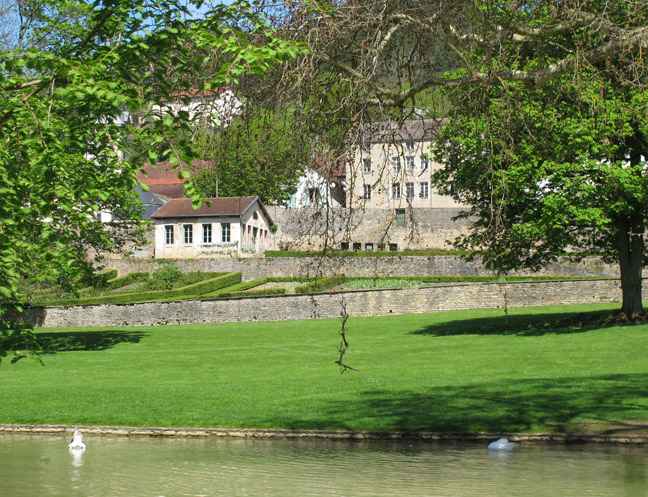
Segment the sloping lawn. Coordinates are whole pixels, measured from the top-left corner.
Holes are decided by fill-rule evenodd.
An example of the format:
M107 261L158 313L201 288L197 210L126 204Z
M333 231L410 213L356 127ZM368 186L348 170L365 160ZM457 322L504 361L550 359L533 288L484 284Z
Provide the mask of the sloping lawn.
M46 351L42 356L46 366L25 360L11 366L6 360L0 368L0 423L288 428L315 429L457 431L592 431L648 423L648 325L580 325L584 313L606 315L613 306L586 306L510 309L508 325L501 309L352 319L347 322L348 351L344 362L361 370L340 374L337 364L340 320L327 320L93 329L43 329L37 334Z

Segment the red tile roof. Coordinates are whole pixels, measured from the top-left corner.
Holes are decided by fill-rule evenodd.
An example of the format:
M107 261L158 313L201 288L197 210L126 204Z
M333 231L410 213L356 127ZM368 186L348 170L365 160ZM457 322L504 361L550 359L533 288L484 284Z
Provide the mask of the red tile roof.
M255 202L258 202L260 208L272 225L272 220L264 206L256 196L245 196L241 197L226 197L212 198L208 199L212 205L203 204L197 209L193 209L191 199L172 199L151 216L156 219L165 218L192 217L223 216L240 216L246 212Z
M184 197L184 189L183 185L187 180L178 178L178 170L173 170L174 167L180 167L186 170L186 163L183 162L172 164L168 162L160 162L154 166L149 164L145 165L144 168L137 173L137 177L140 183L147 185L150 191L163 195L170 198L180 198ZM202 169L210 167L214 161L203 160L192 162L193 175Z

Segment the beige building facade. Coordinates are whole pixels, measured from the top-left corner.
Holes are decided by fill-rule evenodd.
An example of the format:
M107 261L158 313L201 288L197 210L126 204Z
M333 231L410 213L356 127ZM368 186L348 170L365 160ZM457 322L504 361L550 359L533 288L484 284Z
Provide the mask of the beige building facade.
M155 226L155 241L154 258L184 258L226 256L241 256L261 254L267 249L275 248L271 234L273 221L258 197L221 197L208 199L211 205L204 204L198 209L193 209L190 199L172 199L151 216Z
M440 123L434 120L413 120L401 123L389 122L373 123L366 125L362 143L352 154L353 159L347 172L347 203L348 207L359 206L369 209L375 208L395 210L411 208L457 208L462 206L451 197L439 194L431 186L431 176L434 171L440 169L442 165L433 161L430 156L430 146Z

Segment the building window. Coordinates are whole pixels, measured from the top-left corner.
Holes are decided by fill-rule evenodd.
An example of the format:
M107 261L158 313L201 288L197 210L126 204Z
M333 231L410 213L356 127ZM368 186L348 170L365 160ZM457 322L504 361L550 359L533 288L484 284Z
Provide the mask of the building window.
M399 199L401 198L401 194L400 183L394 183L392 186L392 198L395 199Z
M398 245L395 243L389 243L389 251L394 252L398 250Z
M365 251L373 251L374 249L374 244L372 243L365 243Z
M362 247L362 244L359 242L354 242L353 245L353 250L356 251L360 251Z
M405 209L397 209L395 213L396 217L395 222L396 220L396 226L402 227L406 226L406 214Z
M391 166L393 171L395 172L399 172L400 170L400 158L397 156L393 156L391 159Z
M204 224L202 225L203 231L203 243L207 244L208 243L212 243L212 225L210 224Z
M371 173L371 159L367 158L366 158L362 160L363 169L363 173Z
M350 250L349 249L349 242L341 242L341 250L346 251Z
M366 200L371 200L372 190L372 186L367 184L363 185L363 199Z
M221 226L221 241L224 242L230 242L231 238L230 223L222 223Z
M172 225L165 225L165 243L166 245L170 245L174 244L174 226Z
M409 182L407 183L406 184L406 198L410 199L414 198L414 184L413 182Z
M421 156L420 158L420 162L421 170L426 170L428 167L429 163L429 159L425 156Z
M414 156L407 156L406 159L406 167L408 171L413 171L415 167L415 163Z
M191 225L183 225L183 236L184 244L192 244L193 242L193 226Z
M405 143L407 151L408 150L413 150L414 146L414 142L412 141L406 141Z
M421 182L420 185L420 192L419 197L422 198L428 198L429 196L429 189L428 182Z

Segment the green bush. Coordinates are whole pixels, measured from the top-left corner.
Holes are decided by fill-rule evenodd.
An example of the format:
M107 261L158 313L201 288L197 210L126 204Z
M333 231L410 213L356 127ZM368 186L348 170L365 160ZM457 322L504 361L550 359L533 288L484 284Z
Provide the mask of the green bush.
M146 281L150 278L150 274L146 272L134 272L122 277L117 278L109 280L105 288L107 290L113 290L124 287L133 283Z
M306 293L314 293L323 292L329 289L340 285L345 282L346 279L344 274L322 278L318 279L307 284L299 286L295 288L295 292L303 294Z
M266 289L255 290L224 292L217 294L218 298L246 297L255 296L262 296L281 295L286 294L286 288L268 288Z
M151 290L171 290L173 287L175 282L179 280L182 275L182 272L175 261L163 263L159 268L155 270L146 286L146 289Z
M165 300L175 300L195 298L201 297L205 294L215 291L219 289L231 286L241 281L241 273L218 273L217 277L212 278L180 288L172 290L165 290L136 292L118 295L108 295L71 300L65 300L53 301L42 303L42 305L87 305L107 303L130 303Z
M118 275L118 271L115 269L107 269L109 270L102 271L95 274L91 277L90 281L87 282L87 285L98 289L102 289L107 288L108 284L110 280L114 280Z

